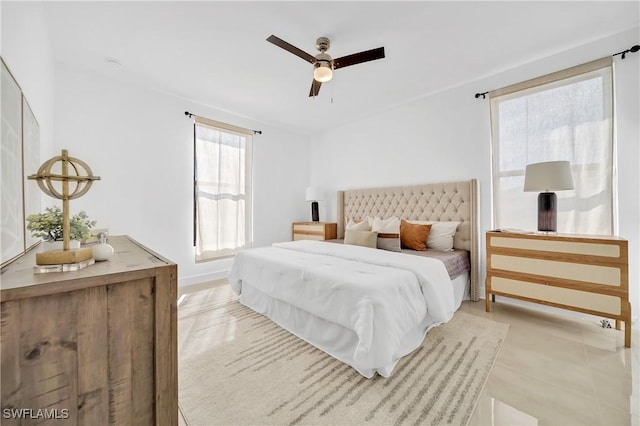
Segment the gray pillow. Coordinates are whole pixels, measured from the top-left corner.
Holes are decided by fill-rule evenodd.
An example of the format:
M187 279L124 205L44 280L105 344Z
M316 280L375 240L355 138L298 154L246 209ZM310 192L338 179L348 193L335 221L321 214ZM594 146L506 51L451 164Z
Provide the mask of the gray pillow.
M378 233L374 231L364 231L346 230L345 233L344 244L356 245L365 247L376 248L377 244L377 237Z
M383 233L378 233L377 238L377 248L380 249L397 252L401 252L401 240L399 234Z

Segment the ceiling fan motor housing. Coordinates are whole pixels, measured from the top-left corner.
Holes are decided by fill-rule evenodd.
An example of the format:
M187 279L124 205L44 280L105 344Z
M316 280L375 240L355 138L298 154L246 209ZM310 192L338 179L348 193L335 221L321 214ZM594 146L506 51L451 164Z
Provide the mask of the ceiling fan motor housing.
M323 52L316 55L316 62L313 67L324 66L329 66L333 69L333 61L331 57L327 54Z

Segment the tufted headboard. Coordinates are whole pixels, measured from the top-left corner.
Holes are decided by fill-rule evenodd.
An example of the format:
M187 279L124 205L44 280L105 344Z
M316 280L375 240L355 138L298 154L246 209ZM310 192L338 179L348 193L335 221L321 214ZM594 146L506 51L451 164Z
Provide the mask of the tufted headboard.
M385 218L395 216L406 220L461 221L454 238L454 248L470 251L471 277L471 299L475 301L479 300L479 256L478 181L473 179L466 181L405 186L338 191L337 207L338 238L344 238L345 217L358 221L364 220L367 216Z

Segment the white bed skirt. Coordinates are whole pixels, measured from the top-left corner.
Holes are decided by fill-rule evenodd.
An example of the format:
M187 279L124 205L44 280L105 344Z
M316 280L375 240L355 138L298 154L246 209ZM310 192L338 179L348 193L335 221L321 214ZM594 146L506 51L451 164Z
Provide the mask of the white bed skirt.
M364 370L356 367L353 355L358 344L358 337L353 331L338 324L324 319L279 300L268 296L249 283L243 282L243 289L239 299L242 304L266 316L286 330L339 360L352 366L363 376L370 378L376 373L388 378L398 361L421 345L429 329L440 324L430 324L426 321L414 330L406 335L400 347L395 354L393 363L381 368ZM470 274L466 272L452 280L454 291L456 311L460 306L462 301L470 299Z
M257 289L249 283L243 282L243 289L239 299L241 303L254 310L263 314L288 331L339 360L350 365L365 377L370 378L377 373L384 377L389 377L399 359L410 353L421 344L428 330L440 324L428 324L428 320L412 331L406 334L394 356L391 364L374 369L356 368L357 362L352 358L358 343L358 337L353 331L338 324L316 316L280 300L270 297Z
M466 271L468 272L462 274L455 278L451 280L453 286L455 302L455 309L458 310L461 305L462 301L467 300L471 300L470 295L471 279L470 272Z

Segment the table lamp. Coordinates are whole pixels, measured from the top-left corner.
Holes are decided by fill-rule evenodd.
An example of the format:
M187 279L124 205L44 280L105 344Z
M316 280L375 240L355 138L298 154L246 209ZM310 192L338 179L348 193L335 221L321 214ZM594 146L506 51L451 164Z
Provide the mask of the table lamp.
M306 201L311 201L312 221L319 222L319 218L318 201L323 200L323 194L321 189L317 187L308 187L306 190Z
M557 199L556 194L552 191L569 190L575 189L574 188L570 164L568 161L550 161L530 164L526 166L524 189L525 192L541 192L538 196L538 231L543 232L556 232L557 228Z

